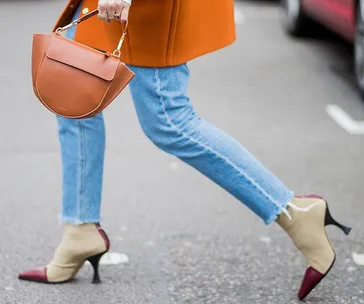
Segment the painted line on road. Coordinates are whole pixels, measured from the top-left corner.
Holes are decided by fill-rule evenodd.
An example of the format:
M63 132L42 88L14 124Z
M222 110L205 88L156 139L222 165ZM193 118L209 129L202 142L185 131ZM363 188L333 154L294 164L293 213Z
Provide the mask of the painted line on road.
M106 252L102 257L100 261L100 265L114 265L125 264L129 263L129 259L128 255L122 253L114 252ZM89 261L86 261L85 264L87 265L91 265Z
M234 15L235 22L236 24L240 24L244 23L245 19L245 18L242 12L238 10L235 10Z
M364 266L364 255L363 253L359 253L353 252L352 254L352 258L353 260L357 265Z
M341 127L348 133L352 135L364 135L364 121L357 121L355 120L347 113L340 107L336 105L327 105L326 107L326 111L329 116Z

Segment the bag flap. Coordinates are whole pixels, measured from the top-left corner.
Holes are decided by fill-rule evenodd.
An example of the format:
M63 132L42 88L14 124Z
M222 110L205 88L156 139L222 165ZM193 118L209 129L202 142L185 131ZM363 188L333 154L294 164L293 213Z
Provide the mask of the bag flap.
M54 34L49 44L46 52L46 56L51 59L68 65L76 68L91 74L108 81L113 80L119 65L120 61L112 57L107 56L103 53L81 44Z

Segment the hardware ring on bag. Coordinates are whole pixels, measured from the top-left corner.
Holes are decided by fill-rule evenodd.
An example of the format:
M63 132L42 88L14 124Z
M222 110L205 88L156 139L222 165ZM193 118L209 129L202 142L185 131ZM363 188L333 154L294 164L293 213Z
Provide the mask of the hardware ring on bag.
M98 14L100 12L96 9L75 20L67 25L63 27L60 27L55 30L55 34L59 35L60 36L67 30L72 27ZM113 52L111 55L112 56L116 58L120 58L121 54L121 48L123 44L126 34L127 34L128 20L126 20L124 30L117 47Z

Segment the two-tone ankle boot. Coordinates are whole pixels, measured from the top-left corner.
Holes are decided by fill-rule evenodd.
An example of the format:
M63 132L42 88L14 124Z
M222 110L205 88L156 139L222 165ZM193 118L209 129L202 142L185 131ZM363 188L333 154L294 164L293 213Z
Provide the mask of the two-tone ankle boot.
M340 224L333 219L329 211L328 204L322 197L314 195L308 196L294 197L285 210L279 217L277 222L289 235L296 246L303 254L306 259L308 265L298 294L299 299L303 299L318 285L331 269L335 261L336 255L326 232L325 226L330 225L334 225L341 229L347 236L351 229Z
M99 261L104 254L109 250L110 244L108 237L102 228L97 224L91 224L73 225L67 224L65 228L65 232L62 240L56 251L52 260L47 266L30 270L19 274L19 279L44 283L61 283L66 282L75 277L78 272L87 260L90 262L94 269L93 283L99 283L100 281L98 270Z

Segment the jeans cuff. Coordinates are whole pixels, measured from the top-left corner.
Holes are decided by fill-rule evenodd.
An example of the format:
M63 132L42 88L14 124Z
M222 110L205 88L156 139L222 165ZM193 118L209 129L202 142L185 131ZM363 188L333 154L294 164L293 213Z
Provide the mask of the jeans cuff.
M59 219L62 223L78 225L92 223L99 223L101 222L100 218L98 218L82 219L82 220L78 218L64 216L60 216Z
M287 200L278 208L277 209L276 213L273 213L269 218L264 221L265 224L268 225L272 224L273 222L277 220L278 217L287 206L287 204L291 201L294 196L294 194L295 193L291 192L291 195L288 200Z

